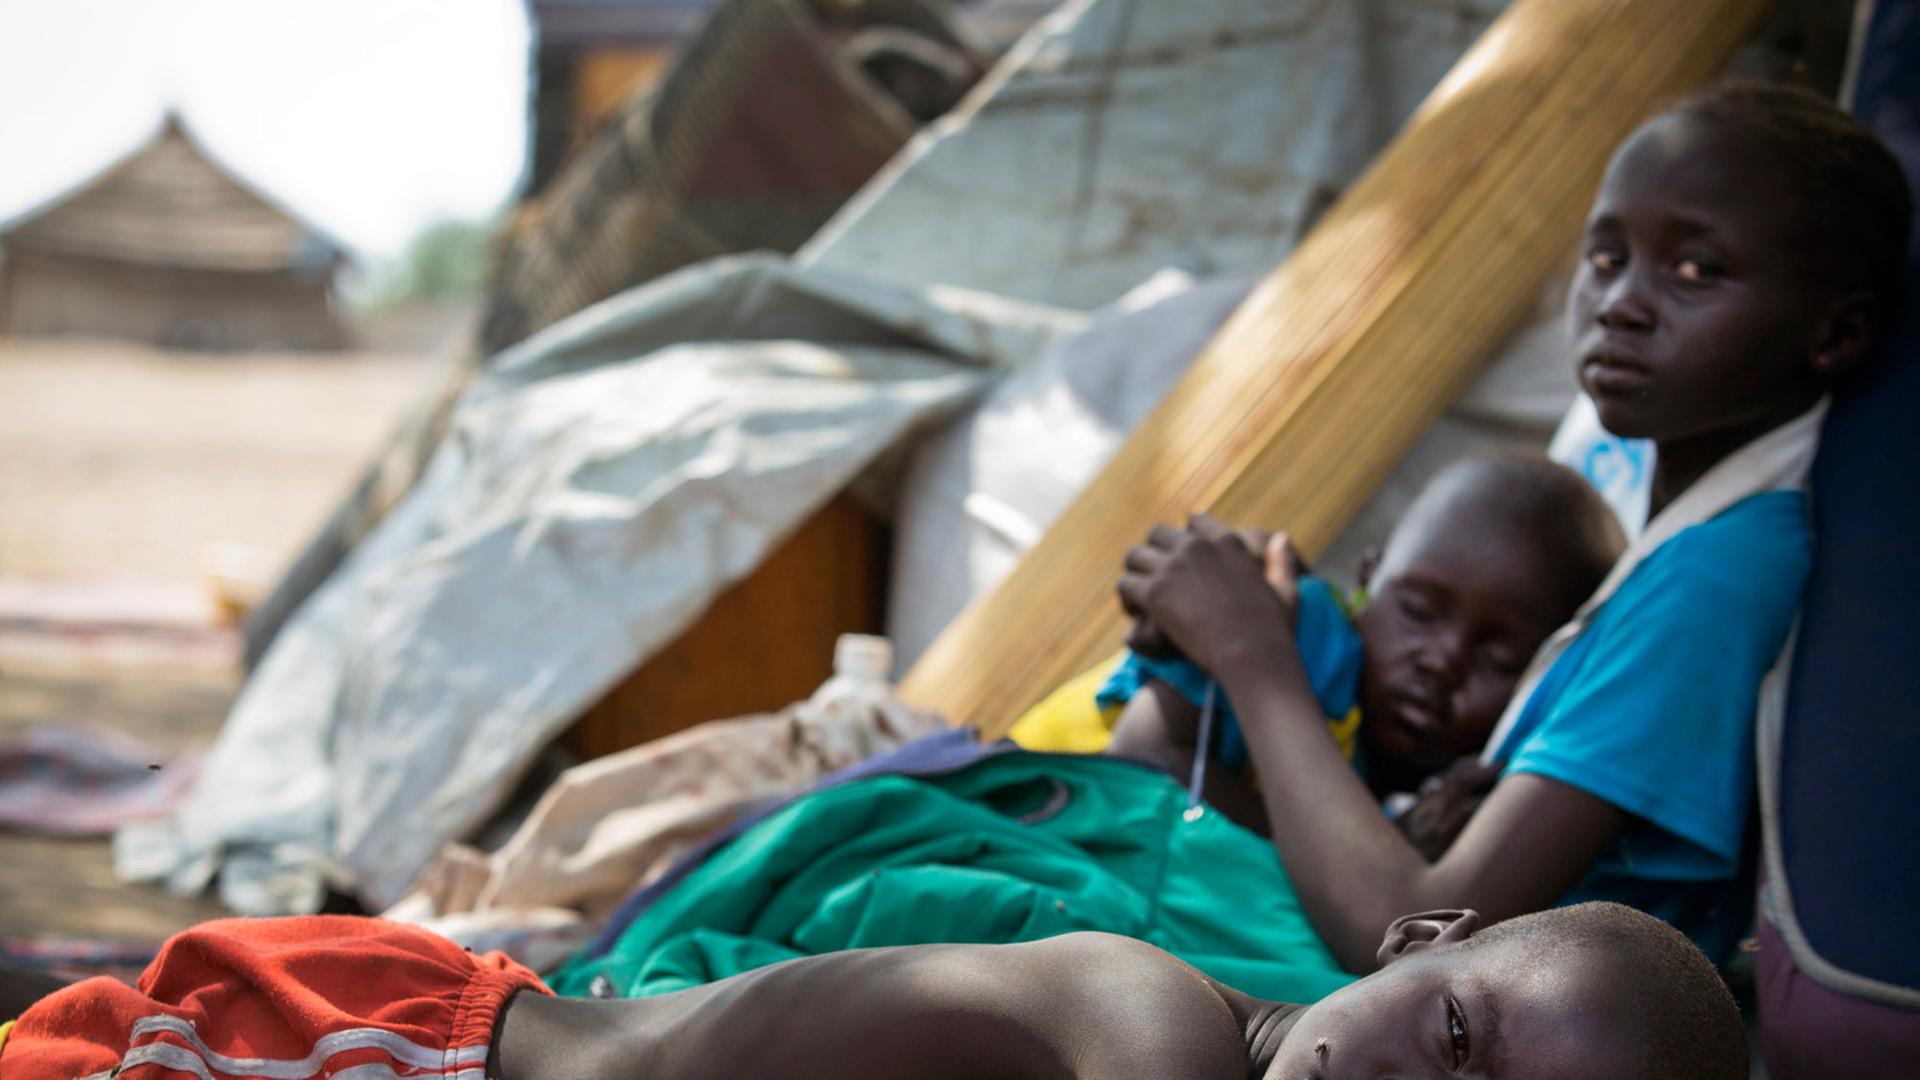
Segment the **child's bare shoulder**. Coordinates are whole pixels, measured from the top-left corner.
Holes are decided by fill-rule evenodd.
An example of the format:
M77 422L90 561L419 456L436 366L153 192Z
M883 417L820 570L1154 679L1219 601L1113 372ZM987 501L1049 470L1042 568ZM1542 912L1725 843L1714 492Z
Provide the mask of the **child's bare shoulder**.
M619 1012L605 1057L629 1067L610 1073L695 1078L779 1073L797 1080L859 1076L939 1079L980 1076L1122 1080L1239 1080L1247 1075L1246 1029L1237 1005L1250 1001L1146 943L1105 934L1080 933L1016 945L932 945L854 950L801 958L658 998L608 1003ZM543 1016L590 1003L530 1001L509 1011L502 1038L503 1074L533 1078L581 1073L536 1071L578 1042L576 1028Z
M1172 955L1143 942L1110 934L1085 932L1045 940L1009 950L1008 959L1023 966L1014 979L1030 979L1043 1008L1060 1009L1055 1021L1074 1033L1084 1060L1110 1060L1118 1075L1240 1078L1246 1074L1248 1017L1241 1014L1254 1002L1220 985ZM1110 1075L1098 1070L1087 1070L1090 1075Z

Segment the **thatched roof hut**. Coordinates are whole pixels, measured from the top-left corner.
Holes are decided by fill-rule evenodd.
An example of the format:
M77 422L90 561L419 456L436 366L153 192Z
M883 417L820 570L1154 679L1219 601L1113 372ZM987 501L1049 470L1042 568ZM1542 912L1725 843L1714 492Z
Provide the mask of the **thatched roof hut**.
M332 294L335 272L345 258L341 245L223 168L193 139L177 116L169 115L153 139L86 182L0 227L0 332L19 337L80 334L131 339L168 347L202 349L282 348L335 350L345 342Z

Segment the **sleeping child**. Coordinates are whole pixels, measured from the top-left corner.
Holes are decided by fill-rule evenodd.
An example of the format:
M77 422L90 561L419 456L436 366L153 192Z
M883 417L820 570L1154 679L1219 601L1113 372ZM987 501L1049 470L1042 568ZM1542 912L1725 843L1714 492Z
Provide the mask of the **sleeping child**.
M1535 650L1597 587L1626 543L1616 520L1599 495L1578 474L1540 458L1514 455L1471 458L1451 465L1426 485L1379 554L1360 571L1365 603L1348 604L1321 578L1302 575L1286 600L1293 606L1299 656L1335 738L1378 796L1411 791L1454 760L1479 753ZM1107 752L1153 763L1184 777L1192 764L1200 712L1209 696L1209 675L1137 626L1128 652L1097 691L1097 703L1116 718ZM1248 757L1231 702L1213 689L1216 717L1206 800L1242 824L1263 832L1264 811L1248 780ZM1283 537L1249 537L1269 560L1292 559ZM1025 745L1036 735L1034 721L1024 721L1012 734Z

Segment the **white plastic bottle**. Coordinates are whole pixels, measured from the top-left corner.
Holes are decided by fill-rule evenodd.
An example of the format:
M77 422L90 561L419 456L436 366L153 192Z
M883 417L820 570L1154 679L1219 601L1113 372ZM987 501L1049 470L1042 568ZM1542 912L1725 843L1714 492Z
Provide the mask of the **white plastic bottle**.
M828 768L837 768L940 729L943 725L935 715L911 709L899 700L889 679L893 656L892 644L886 637L843 633L835 643L834 674L796 711L800 738L817 753Z
M833 665L834 675L815 692L811 700L822 702L849 695L868 696L879 694L891 698L894 693L889 678L893 655L892 642L882 636L849 633L840 635L835 645Z

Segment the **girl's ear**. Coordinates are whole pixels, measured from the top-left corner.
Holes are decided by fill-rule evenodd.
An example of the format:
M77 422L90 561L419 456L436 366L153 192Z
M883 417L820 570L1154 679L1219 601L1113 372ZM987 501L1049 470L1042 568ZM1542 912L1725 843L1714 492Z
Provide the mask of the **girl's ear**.
M1848 373L1865 361L1871 350L1877 318L1876 301L1868 293L1853 293L1841 297L1832 302L1822 322L1815 342L1812 363L1816 375L1825 381Z
M1376 956L1377 964L1383 968L1395 960L1430 947L1466 941L1480 926L1480 917L1472 909L1453 909L1428 912L1400 917L1391 924Z

